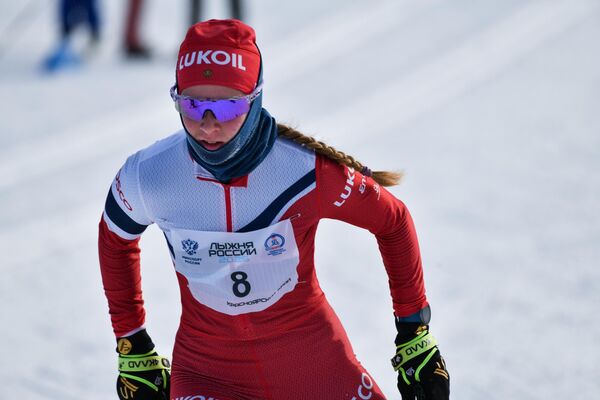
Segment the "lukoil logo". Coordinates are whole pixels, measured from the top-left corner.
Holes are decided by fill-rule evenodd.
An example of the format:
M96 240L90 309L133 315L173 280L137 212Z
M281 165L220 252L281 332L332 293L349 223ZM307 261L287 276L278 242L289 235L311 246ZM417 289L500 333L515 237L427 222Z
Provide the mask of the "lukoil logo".
M334 204L335 206L340 207L343 205L347 198L351 195L354 184L355 174L355 170L352 168L348 167L347 170L347 178L344 190L340 195L340 197L342 201L335 201Z
M221 50L201 50L197 51L191 52L181 56L179 60L179 70L189 67L195 64L205 64L230 65L235 68L246 71L246 68L243 64L243 58L241 54L231 53Z

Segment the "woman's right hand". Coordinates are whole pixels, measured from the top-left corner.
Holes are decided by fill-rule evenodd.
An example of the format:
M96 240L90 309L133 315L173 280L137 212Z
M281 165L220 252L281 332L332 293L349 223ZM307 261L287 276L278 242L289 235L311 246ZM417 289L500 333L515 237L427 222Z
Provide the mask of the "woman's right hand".
M150 338L145 329L130 336L118 338L117 350L119 357L118 361L119 375L117 379L117 393L120 400L169 400L170 378L170 364L167 358L158 355Z

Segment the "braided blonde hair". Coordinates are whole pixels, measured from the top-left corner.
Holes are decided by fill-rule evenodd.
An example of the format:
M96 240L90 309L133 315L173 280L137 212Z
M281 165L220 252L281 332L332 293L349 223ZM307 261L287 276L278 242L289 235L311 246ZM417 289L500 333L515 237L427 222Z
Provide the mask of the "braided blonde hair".
M353 157L335 149L335 148L317 140L313 137L305 135L295 129L283 124L278 123L277 126L279 135L295 142L320 154L341 164L352 168L364 174L368 171L376 182L383 186L390 186L397 185L402 178L402 174L398 172L384 171L371 171Z

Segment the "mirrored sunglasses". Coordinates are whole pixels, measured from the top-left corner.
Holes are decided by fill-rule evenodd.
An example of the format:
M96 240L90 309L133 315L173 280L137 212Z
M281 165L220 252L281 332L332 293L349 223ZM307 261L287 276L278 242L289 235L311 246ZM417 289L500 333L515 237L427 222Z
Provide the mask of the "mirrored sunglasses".
M248 112L251 104L254 99L259 96L262 90L262 85L259 85L252 93L248 95L224 99L200 99L183 95L177 94L177 89L175 84L170 90L170 95L174 102L176 110L182 115L190 119L197 121L201 121L206 111L210 110L218 121L223 122L229 121L238 117Z

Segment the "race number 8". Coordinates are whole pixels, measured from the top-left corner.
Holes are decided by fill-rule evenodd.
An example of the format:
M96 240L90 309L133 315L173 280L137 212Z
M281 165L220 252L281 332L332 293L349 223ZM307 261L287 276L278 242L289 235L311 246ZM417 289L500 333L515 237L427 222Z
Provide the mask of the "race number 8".
M245 297L250 293L251 287L250 283L247 280L248 276L245 272L241 271L236 271L231 274L231 278L234 283L232 289L234 294L238 297Z

